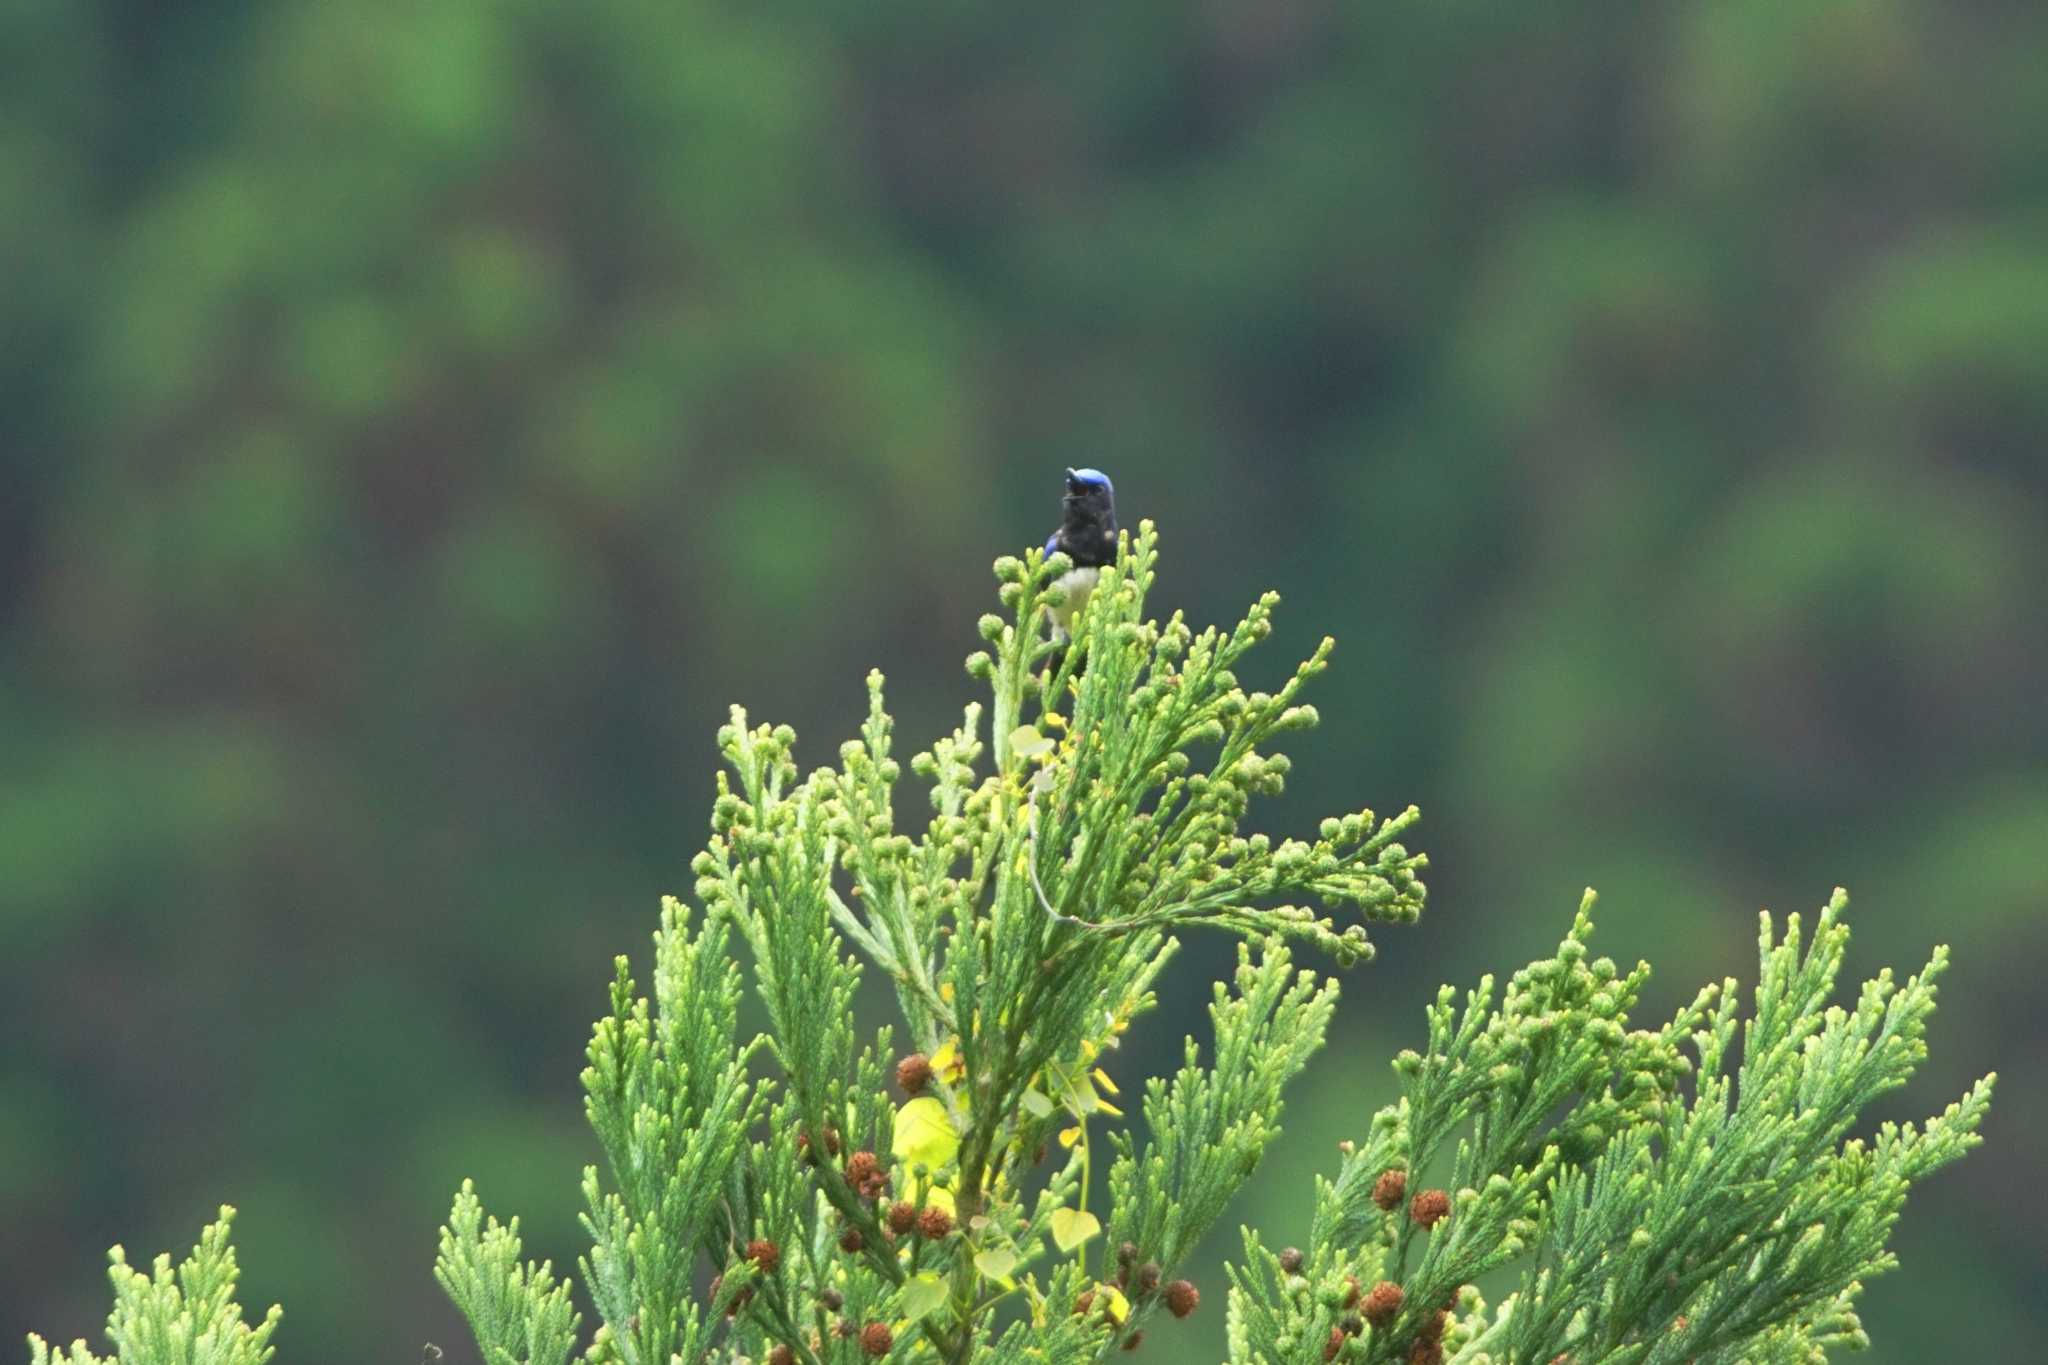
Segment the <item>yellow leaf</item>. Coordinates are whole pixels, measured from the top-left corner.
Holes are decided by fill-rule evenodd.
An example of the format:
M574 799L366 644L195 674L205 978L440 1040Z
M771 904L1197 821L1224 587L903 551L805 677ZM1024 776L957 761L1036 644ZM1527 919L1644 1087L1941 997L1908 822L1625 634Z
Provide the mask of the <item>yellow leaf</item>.
M1098 1288L1099 1301L1105 1304L1110 1315L1116 1323L1121 1324L1126 1321L1129 1310L1128 1301L1119 1289L1112 1285L1104 1284Z
M1070 1252L1101 1232L1099 1220L1090 1212L1069 1208L1062 1208L1055 1211L1049 1219L1049 1228L1055 1243L1062 1252Z
M1054 747L1053 741L1040 733L1036 728L1030 725L1020 725L1011 733L1009 741L1011 750L1016 756L1027 759L1048 751Z
M998 1247L981 1251L974 1256L974 1264L978 1272L988 1278L996 1280L1007 1280L1018 1261L1017 1253L1008 1247Z
M1082 1130L1078 1125L1064 1130L1059 1134L1059 1140L1063 1148L1071 1149L1081 1137Z
M923 1096L908 1101L897 1111L894 1124L893 1151L898 1159L911 1164L922 1164L935 1171L953 1160L959 1149L960 1137L943 1103L933 1096Z
M1119 1095L1120 1091L1105 1071L1100 1067L1095 1067L1092 1074L1098 1085L1110 1095Z

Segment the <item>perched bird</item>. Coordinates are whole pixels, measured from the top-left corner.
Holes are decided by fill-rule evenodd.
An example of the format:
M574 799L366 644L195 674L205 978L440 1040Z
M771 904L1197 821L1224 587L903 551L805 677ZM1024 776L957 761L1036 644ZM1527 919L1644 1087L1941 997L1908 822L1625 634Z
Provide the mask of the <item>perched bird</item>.
M1113 561L1117 546L1117 527L1114 505L1114 490L1109 478L1096 469L1067 469L1062 522L1046 543L1045 555L1063 551L1074 565L1057 583L1066 593L1065 604L1051 611L1054 640L1065 640L1073 618L1082 610L1102 568Z

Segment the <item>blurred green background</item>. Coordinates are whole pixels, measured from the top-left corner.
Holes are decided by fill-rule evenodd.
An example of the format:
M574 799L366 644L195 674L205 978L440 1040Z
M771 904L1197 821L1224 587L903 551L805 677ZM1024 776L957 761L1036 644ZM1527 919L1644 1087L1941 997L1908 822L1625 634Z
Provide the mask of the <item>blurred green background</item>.
M687 890L725 704L795 724L818 762L858 723L865 668L885 667L902 736L920 744L956 720L990 561L1051 529L1063 464L1099 464L1165 537L1160 607L1217 620L1272 585L1287 599L1259 684L1330 632L1341 647L1274 829L1357 804L1424 806L1432 910L1349 976L1338 1038L1295 1092L1290 1141L1231 1216L1299 1236L1313 1173L1391 1092L1386 1064L1438 983L1515 966L1556 941L1585 883L1603 891L1605 951L1655 959L1659 1009L1723 972L1751 978L1756 909L1811 910L1838 881L1856 893L1857 970L1956 950L1933 1060L1888 1115L1938 1108L1986 1068L2006 1073L1984 1150L1909 1207L1899 1271L1867 1298L1877 1362L2021 1358L2048 1327L2042 969L2048 958L2048 157L2048 10L2025 2L1586 6L1242 0L1007 7L936 3L0 2L0 1337L98 1335L104 1247L185 1247L217 1202L238 1203L247 1303L285 1302L285 1359L410 1363L428 1339L470 1356L428 1273L435 1227L464 1174L560 1265L577 1254L576 1171L593 1156L574 1077L617 950L645 960L659 892ZM1198 943L1118 1062L1124 1081L1168 1064L1228 949ZM1174 1349L1220 1355L1223 1281L1210 1261L1203 1314L1160 1331Z

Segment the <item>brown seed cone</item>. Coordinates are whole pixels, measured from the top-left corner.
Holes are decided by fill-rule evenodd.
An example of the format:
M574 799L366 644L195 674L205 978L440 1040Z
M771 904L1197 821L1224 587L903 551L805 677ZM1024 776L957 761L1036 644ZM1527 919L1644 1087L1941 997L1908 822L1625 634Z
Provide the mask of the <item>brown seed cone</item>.
M1440 1340L1419 1337L1410 1347L1407 1358L1410 1365L1441 1365L1443 1358L1443 1349Z
M1121 1349L1128 1352L1133 1352L1139 1349L1144 1335L1142 1331L1135 1331L1123 1341Z
M836 1312L844 1305L844 1297L838 1290L827 1287L820 1292L819 1302L827 1311Z
M771 1273L779 1266L780 1250L776 1243L767 1239L755 1239L749 1243L746 1249L746 1258L755 1263L763 1273Z
M936 1241L945 1238L953 1228L952 1216L942 1207L934 1205L926 1207L918 1217L917 1222L918 1231L926 1239Z
M879 1322L870 1322L862 1329L860 1338L862 1351L871 1358L879 1358L888 1354L893 1347L893 1334L886 1324Z
M1405 1296L1402 1287L1390 1281L1380 1281L1365 1295L1362 1308L1363 1317L1376 1328L1384 1328L1397 1316L1402 1306Z
M908 1234L917 1220L917 1208L907 1201L899 1201L891 1206L887 1214L887 1225L892 1232L900 1236Z
M1409 1215L1411 1220L1426 1230L1431 1229L1451 1212L1449 1195L1441 1189L1427 1189L1416 1194L1409 1203Z
M1185 1279L1177 1279L1166 1286L1164 1298L1168 1308L1174 1317L1184 1319L1198 1308L1200 1301L1199 1289L1190 1281Z
M887 1189L887 1176L873 1152L862 1150L854 1153L847 1159L845 1174L848 1181L863 1198L875 1199Z
M1155 1262L1146 1262L1138 1268L1136 1282L1137 1291L1142 1295L1149 1295L1158 1288L1162 1273L1161 1267Z
M911 1053L901 1059L896 1066L896 1081L906 1095L913 1097L923 1092L932 1078L933 1070L928 1058L923 1053Z
M1405 1193L1407 1176L1405 1170L1398 1168L1391 1168L1381 1173L1376 1181L1372 1193L1373 1202L1383 1211L1392 1212L1400 1203Z
M1279 1254L1278 1259L1281 1269L1286 1273L1291 1275L1299 1273L1304 1263L1304 1255L1298 1248L1290 1246L1282 1250Z
M767 1358L769 1365L794 1365L795 1357L792 1348L785 1344L778 1344L770 1352Z
M1072 1311L1074 1316L1086 1317L1094 1305L1095 1294L1093 1288L1082 1292L1077 1297Z
M863 1235L858 1227L848 1226L842 1232L839 1238L838 1244L843 1251L850 1253L857 1253L863 1250L865 1244Z

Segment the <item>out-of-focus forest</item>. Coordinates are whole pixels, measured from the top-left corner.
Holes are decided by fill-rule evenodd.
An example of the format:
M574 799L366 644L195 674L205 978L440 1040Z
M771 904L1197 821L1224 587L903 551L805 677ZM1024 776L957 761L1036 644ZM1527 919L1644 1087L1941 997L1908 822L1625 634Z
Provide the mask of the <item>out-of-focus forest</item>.
M810 761L829 761L864 711L862 673L883 666L905 742L955 723L993 557L1043 540L1069 463L1109 470L1126 520L1157 519L1166 557L1158 604L1216 620L1274 585L1285 597L1271 680L1327 631L1341 642L1274 829L1357 804L1423 806L1432 907L1348 977L1336 1041L1294 1094L1289 1139L1207 1252L1204 1313L1160 1330L1179 1350L1221 1355L1222 1257L1250 1221L1276 1246L1307 1221L1310 1177L1378 1103L1437 983L1512 968L1557 940L1586 883L1602 891L1604 951L1657 964L1656 1006L1752 964L1757 909L1809 910L1847 884L1860 971L1956 950L1932 1062L1889 1114L1937 1109L1986 1068L2005 1073L1985 1149L1908 1207L1899 1271L1870 1289L1871 1360L2018 1359L2048 1329L2042 971L2048 963L2048 12L2037 4L1347 5L1311 0L984 7L937 3L6 3L0 22L0 1338L98 1336L104 1247L183 1248L220 1201L238 1204L246 1302L284 1301L286 1358L397 1363L468 1344L428 1275L435 1227L465 1174L558 1265L573 1263L584 1131L575 1074L617 950L645 961L659 893L688 890L726 703L797 725ZM1174 1060L1224 949L1198 943L1111 1067L1127 1083Z

